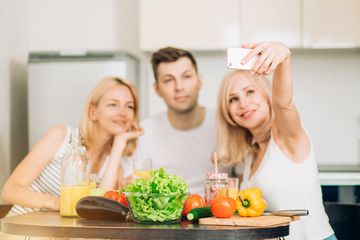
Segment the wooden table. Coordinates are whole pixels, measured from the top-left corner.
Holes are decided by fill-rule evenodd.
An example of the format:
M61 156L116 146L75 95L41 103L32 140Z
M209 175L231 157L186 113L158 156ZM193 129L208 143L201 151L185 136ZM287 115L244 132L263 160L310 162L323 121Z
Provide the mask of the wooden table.
M58 212L49 212L39 211L5 218L1 219L1 231L8 234L27 236L50 237L92 238L107 239L158 239L217 239L251 239L280 238L289 235L289 224L285 224L268 227L244 227L222 226L201 225L184 220L176 224L158 224L154 225L142 224L131 222L103 221L93 221L80 218L73 218L61 217Z

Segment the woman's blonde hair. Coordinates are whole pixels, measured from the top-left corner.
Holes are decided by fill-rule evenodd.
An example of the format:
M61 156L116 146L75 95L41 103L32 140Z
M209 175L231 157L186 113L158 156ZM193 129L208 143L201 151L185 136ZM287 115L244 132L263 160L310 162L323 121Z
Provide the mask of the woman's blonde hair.
M83 111L80 123L80 128L87 144L90 145L94 143L96 138L95 133L95 126L94 122L90 118L90 108L92 104L95 108L106 91L113 87L117 85L123 85L127 87L130 91L132 95L134 102L134 121L137 125L139 122L139 102L138 95L136 89L133 84L124 80L120 78L112 77L107 77L102 80L94 87L89 96L84 111ZM131 156L136 148L136 139L129 142L124 150L124 156Z
M232 118L229 112L229 100L230 89L234 80L241 76L251 81L255 86L259 90L264 94L268 101L270 108L270 112L272 115L271 98L271 83L266 77L262 76L251 75L249 71L241 70L232 70L226 74L221 83L218 95L217 118L217 129L218 137L216 149L219 158L225 165L234 165L243 161L245 155L247 150L254 154L252 146L252 135L249 130L238 125Z

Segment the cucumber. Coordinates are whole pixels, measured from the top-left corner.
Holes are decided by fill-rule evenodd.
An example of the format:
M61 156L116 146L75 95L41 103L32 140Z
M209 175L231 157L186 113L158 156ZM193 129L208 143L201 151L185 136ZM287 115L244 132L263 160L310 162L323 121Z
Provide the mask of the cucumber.
M196 221L196 222L200 219L198 218L210 217L214 216L211 211L211 209L210 205L205 207L200 207L192 209L187 215L187 219L191 221Z
M187 215L187 220L193 221L197 221L196 222L201 218L209 217L213 217L214 216L212 212L211 211L211 207L210 205L205 207L200 207L192 209ZM238 212L236 209L235 214L239 213Z

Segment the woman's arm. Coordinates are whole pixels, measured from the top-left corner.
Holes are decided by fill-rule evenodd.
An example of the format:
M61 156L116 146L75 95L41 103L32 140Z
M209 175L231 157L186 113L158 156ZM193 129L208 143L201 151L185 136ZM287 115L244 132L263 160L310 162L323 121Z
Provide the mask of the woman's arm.
M15 169L5 184L2 193L2 199L7 202L25 207L44 209L60 210L60 201L59 197L36 192L31 190L28 188L40 174L44 168L54 156L62 144L65 138L67 130L66 126L55 126L48 131Z
M282 43L274 42L262 42L256 45L248 45L253 48L253 54L261 53L258 60L255 64L252 70L255 74L263 74L268 75L273 73L272 99L272 103L274 114L274 121L272 127L273 137L280 148L288 158L297 163L304 162L310 151L310 141L301 125L299 114L293 102L293 86L290 59L291 53L287 46Z
M109 162L105 170L104 175L98 187L108 190L113 189L118 189L124 185L123 181L128 182L134 178L131 176L125 179L123 177L123 173L121 165L121 160L123 153L128 141L136 139L144 133L142 128L134 123L129 131L115 136L113 142L110 154Z

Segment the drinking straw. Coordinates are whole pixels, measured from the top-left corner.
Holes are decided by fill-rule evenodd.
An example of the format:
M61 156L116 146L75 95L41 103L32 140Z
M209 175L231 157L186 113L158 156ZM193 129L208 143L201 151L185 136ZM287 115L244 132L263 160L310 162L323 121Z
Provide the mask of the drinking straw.
M214 161L215 170L216 184L216 194L215 196L216 198L219 197L219 182L218 169L218 165L217 154L215 151L213 155Z
M218 174L218 165L217 154L218 153L214 152L213 157L214 159L215 173Z

